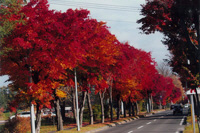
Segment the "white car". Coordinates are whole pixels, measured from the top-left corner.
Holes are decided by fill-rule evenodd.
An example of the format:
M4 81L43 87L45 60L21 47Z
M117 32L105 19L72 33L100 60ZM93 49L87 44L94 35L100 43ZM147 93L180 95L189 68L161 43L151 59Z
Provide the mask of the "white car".
M30 111L24 111L26 112L21 112L17 114L17 117L22 117L23 118L30 117ZM15 115L13 115L9 118L11 119L15 118Z
M53 112L47 111L46 111L42 113L42 117L48 116L52 116L50 117L55 116L57 115Z

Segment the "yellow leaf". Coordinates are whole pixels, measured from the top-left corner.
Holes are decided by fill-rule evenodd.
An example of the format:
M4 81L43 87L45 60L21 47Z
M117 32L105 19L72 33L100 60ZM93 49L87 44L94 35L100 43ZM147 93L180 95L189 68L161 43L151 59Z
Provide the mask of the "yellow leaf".
M57 89L56 91L56 95L61 98L63 98L67 96L67 94L63 91Z

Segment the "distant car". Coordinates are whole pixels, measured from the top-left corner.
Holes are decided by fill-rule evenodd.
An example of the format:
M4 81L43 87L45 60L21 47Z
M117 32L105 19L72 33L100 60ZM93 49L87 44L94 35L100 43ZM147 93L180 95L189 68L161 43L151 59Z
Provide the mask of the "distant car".
M173 115L179 114L183 114L183 107L180 105L175 105L173 111Z
M53 112L50 111L46 111L42 113L42 117L50 116L53 117L51 116L55 116L57 115Z
M30 117L30 111L24 111L26 112L21 112L17 114L17 117L20 117L25 118ZM9 118L11 119L15 118L15 115L13 115Z
M175 108L173 107L176 105L171 105L170 108L171 110Z
M187 108L189 107L189 104L185 104L184 107Z

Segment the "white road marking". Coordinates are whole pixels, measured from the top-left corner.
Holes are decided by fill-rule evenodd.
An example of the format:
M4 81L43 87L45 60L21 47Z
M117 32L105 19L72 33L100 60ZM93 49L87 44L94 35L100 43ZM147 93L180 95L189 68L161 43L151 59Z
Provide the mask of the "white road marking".
M146 123L149 124L151 124L151 122Z
M139 129L143 127L144 126L141 126L136 129Z
M184 116L181 121L180 124L181 125L183 125L184 120L186 116Z
M132 133L134 131L130 131L127 133Z
M156 121L156 119L153 120Z

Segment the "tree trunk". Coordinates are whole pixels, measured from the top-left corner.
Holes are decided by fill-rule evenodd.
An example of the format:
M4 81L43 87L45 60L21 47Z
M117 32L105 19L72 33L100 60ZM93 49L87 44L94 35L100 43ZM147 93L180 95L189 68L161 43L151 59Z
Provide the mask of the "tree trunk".
M135 104L136 110L136 115L138 115L139 111L138 104L136 100Z
M93 125L94 121L93 123L94 119L93 116L93 112L91 103L90 94L88 90L87 92L87 98L89 111L90 119L90 124Z
M60 106L61 108L61 113L63 121L65 121L65 102L64 100Z
M74 92L72 88L72 107L74 119L74 122L76 122L77 118L76 109L76 105L75 94L75 90Z
M126 118L126 102L124 100L123 104L124 104L123 108L124 106L124 118Z
M60 108L59 98L57 97L56 96L55 101L56 112L57 120L57 131L59 131L63 130L63 122L61 113Z
M153 98L151 93L151 110L153 111L154 110L153 107Z
M151 93L148 93L148 97L149 105L149 112L151 112Z
M87 92L85 91L83 92L82 93L82 103L80 105L80 113L79 111L80 115L80 127L82 127L83 117L83 113L86 99Z
M147 113L149 113L149 109L148 98L146 104L146 109Z
M102 92L99 92L100 101L101 107L101 123L104 123L105 119L104 110L104 103L103 102L105 91L104 92L100 93Z
M110 116L112 122L113 120L113 107L112 94L112 84L113 80L111 80L111 85L109 87L109 97L110 111Z
M129 117L131 117L131 110L132 104L129 96Z
M36 127L36 131L35 129L36 133L40 133L41 121L41 110L39 109L39 105L37 102L36 109L36 123L35 121L36 125L35 123Z
M118 94L117 99L117 120L119 120L120 116L120 96Z
M132 116L135 116L134 103L132 103Z

